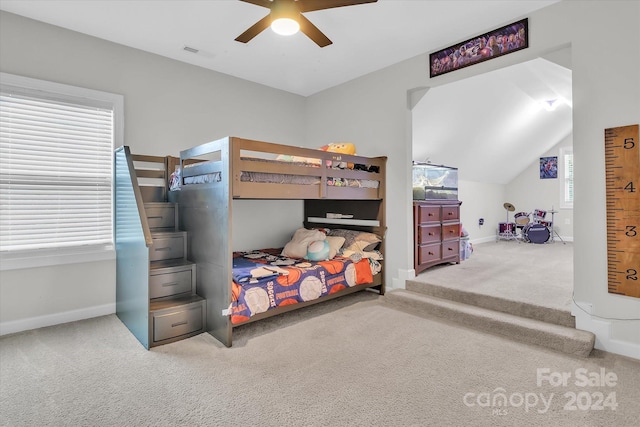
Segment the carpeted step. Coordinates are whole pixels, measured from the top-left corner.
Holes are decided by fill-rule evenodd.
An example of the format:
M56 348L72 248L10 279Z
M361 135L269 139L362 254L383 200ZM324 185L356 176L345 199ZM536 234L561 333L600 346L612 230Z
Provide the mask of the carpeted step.
M500 312L410 291L400 289L387 292L384 297L384 302L394 308L424 317L438 317L483 331L507 337L511 339L552 349L563 353L587 357L593 349L595 338L593 333Z
M561 310L556 308L546 307L522 301L517 301L491 295L484 294L443 286L433 284L422 281L416 281L408 280L406 283L406 290L420 293L431 296L477 306L488 309L537 320L558 325L575 328L575 319L568 310Z

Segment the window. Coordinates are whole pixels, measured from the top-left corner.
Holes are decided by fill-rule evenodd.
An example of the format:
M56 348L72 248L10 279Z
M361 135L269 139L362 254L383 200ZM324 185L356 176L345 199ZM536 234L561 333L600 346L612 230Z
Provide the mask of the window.
M122 140L122 96L11 75L2 73L0 79L0 251L3 269L19 268L102 259L113 257L112 192L112 156L114 145Z
M574 194L573 167L573 151L571 147L560 149L560 154L562 161L562 179L560 180L561 190L560 192L561 198L560 204L561 208L565 208L569 209L573 208Z

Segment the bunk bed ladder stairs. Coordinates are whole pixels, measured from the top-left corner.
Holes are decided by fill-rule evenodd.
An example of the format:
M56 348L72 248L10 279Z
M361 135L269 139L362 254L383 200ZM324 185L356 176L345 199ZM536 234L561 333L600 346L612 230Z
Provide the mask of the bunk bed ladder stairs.
M162 178L161 186L140 185L148 225L153 243L149 248L149 322L150 346L155 346L183 339L201 333L205 330L206 320L205 300L196 294L196 264L187 259L187 232L178 229L178 205L167 201L168 166L164 157L156 159L165 165L159 171L147 170L135 170L140 184L141 178ZM138 156L134 155L132 159L141 161L150 160L149 156Z
M116 169L124 170L124 174L135 195L135 201L128 199L118 200L118 185L116 191L116 243L118 268L116 293L117 313L123 322L147 349L156 346L180 340L204 332L206 327L206 301L196 293L196 264L187 259L187 232L178 229L178 205L167 201L168 164L165 157L131 155L127 146L121 154L116 151ZM146 247L137 250L127 246L127 238L118 239L118 225L125 229L132 220L132 214L138 218L143 230ZM128 164L128 168L118 164L118 154L127 158L119 163ZM132 204L138 207L132 209Z
M198 334L204 331L206 311L204 306L205 300L196 294L196 264L187 259L187 232L176 229L178 210L176 204L168 202L145 202L145 208L153 242L149 249L149 258L150 340L151 346L161 345Z

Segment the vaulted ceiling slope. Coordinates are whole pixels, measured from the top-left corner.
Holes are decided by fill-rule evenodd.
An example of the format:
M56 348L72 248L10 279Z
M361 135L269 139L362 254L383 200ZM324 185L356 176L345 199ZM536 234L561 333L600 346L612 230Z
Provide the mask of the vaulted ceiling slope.
M548 60L539 58L527 62L430 89L413 110L413 159L458 167L460 179L500 184L507 184L539 157L569 136L572 131L572 99L571 70ZM554 101L553 110L549 112L549 101Z
M264 16L264 8L236 0L90 0L1 0L0 6L2 10L76 31L304 96L310 95L420 54L431 52L513 21L560 0L494 0L488 1L466 0L379 0L375 3L309 12L304 15L334 42L322 49L302 33L287 37L279 36L269 30L262 32L248 44L233 40L246 29ZM184 50L185 46L199 51L195 53Z

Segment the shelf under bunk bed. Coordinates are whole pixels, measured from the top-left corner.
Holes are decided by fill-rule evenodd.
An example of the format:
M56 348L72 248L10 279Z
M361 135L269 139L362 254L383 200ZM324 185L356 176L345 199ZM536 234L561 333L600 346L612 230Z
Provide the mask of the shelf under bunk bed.
M384 219L385 157L367 158L232 137L228 137L182 151L170 198L178 202L181 229L189 233L188 257L197 265L197 293L207 299L207 331L227 346L231 346L233 327L371 287L384 294L382 261L369 274L368 279L356 278L355 272L363 269L358 256L316 264L301 260L280 266L288 272L262 281L261 290L254 290L260 279L253 279L253 284L244 284L234 279L234 262L241 254L233 251L232 225L234 200L247 199L284 200L304 200L304 216L299 225L308 228L338 228L381 236L375 250L383 259L385 223ZM303 287L291 288L294 276L307 279ZM280 248L255 251L277 257ZM353 218L335 219L336 212L347 213ZM364 263L375 267L376 262L369 262L366 255ZM319 278L311 278L311 271L321 274Z

